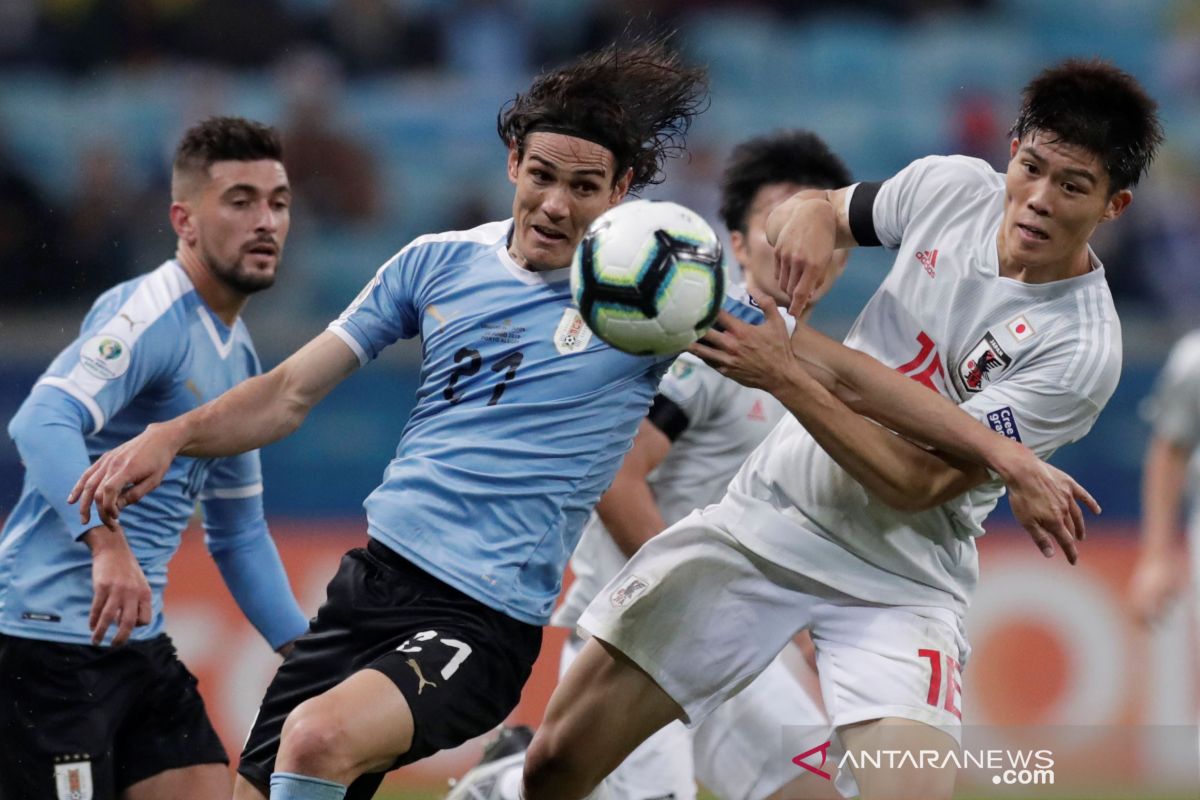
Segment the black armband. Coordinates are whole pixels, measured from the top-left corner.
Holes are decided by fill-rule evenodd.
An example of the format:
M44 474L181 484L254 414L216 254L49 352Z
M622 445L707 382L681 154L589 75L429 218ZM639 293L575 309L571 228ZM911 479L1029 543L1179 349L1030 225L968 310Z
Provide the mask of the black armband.
M851 197L848 212L848 221L850 230L857 244L861 246L882 246L874 227L873 214L873 207L875 199L883 182L861 182L855 188Z

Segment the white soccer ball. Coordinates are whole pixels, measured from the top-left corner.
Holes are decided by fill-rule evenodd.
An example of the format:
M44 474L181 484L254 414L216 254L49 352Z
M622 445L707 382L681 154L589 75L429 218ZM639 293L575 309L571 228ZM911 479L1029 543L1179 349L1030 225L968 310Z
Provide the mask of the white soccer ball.
M611 209L592 223L575 252L570 275L572 296L589 328L604 341L624 352L641 355L678 353L703 335L713 323L725 297L726 280L721 243L712 228L698 214L676 203L636 199Z

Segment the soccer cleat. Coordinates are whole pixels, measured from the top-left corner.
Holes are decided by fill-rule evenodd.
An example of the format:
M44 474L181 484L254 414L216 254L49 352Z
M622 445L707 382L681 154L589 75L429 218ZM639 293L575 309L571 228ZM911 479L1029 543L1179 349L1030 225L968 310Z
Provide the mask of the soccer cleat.
M514 800L501 793L501 779L513 769L521 769L528 748L534 734L531 728L523 726L501 727L495 737L486 744L480 762L457 781L452 780L450 791L445 800Z

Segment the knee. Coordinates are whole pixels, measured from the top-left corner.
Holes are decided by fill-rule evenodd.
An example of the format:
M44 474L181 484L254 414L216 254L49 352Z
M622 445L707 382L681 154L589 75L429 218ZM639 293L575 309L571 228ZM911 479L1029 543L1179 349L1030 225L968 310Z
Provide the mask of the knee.
M352 773L355 760L345 745L350 739L347 721L338 715L329 713L311 699L296 707L288 716L283 726L276 768L280 771L290 772L347 783L355 777Z

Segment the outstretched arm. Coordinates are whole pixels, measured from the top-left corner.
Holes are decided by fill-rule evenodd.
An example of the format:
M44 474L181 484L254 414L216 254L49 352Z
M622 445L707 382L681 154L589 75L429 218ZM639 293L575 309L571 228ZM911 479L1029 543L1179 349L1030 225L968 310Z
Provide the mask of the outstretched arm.
M647 541L663 530L666 525L647 480L648 476L665 458L671 446L670 438L647 419L643 419L630 450L626 455L610 487L601 498L596 507L596 511L613 540L626 557L630 557Z
M1130 585L1130 601L1137 620L1146 626L1157 621L1184 587L1186 580L1185 560L1181 558L1180 516L1188 466L1193 450L1159 435L1153 438L1147 451L1143 470L1141 540L1138 560Z
M87 523L93 501L104 524L114 523L123 507L138 501L159 484L176 454L204 457L226 456L255 449L285 437L298 428L312 407L360 364L357 355L337 336L326 330L270 372L245 381L209 403L165 423L151 424L143 433L101 457L80 477L68 499L80 503L80 519Z
M1075 540L1083 537L1084 523L1077 501L1099 512L1093 498L1069 476L1039 460L1029 449L993 432L945 398L875 362L879 369L870 371L878 386L863 381L858 388L881 393L869 402L870 408L904 408L903 418L896 418L897 434L855 412L830 390L835 374L826 363L814 367L801 361L770 298L760 298L768 321L761 326L749 326L732 319L722 319L725 332L711 332L691 349L724 374L744 384L763 388L776 396L843 468L884 503L900 510L919 511L939 505L988 480L987 467L996 471L1009 485L1014 514L1047 556L1053 553L1052 541L1057 541L1073 564L1075 560ZM904 436L928 442L940 451L936 453L915 445ZM870 357L843 347L846 352L865 359ZM893 412L880 422L901 416Z

